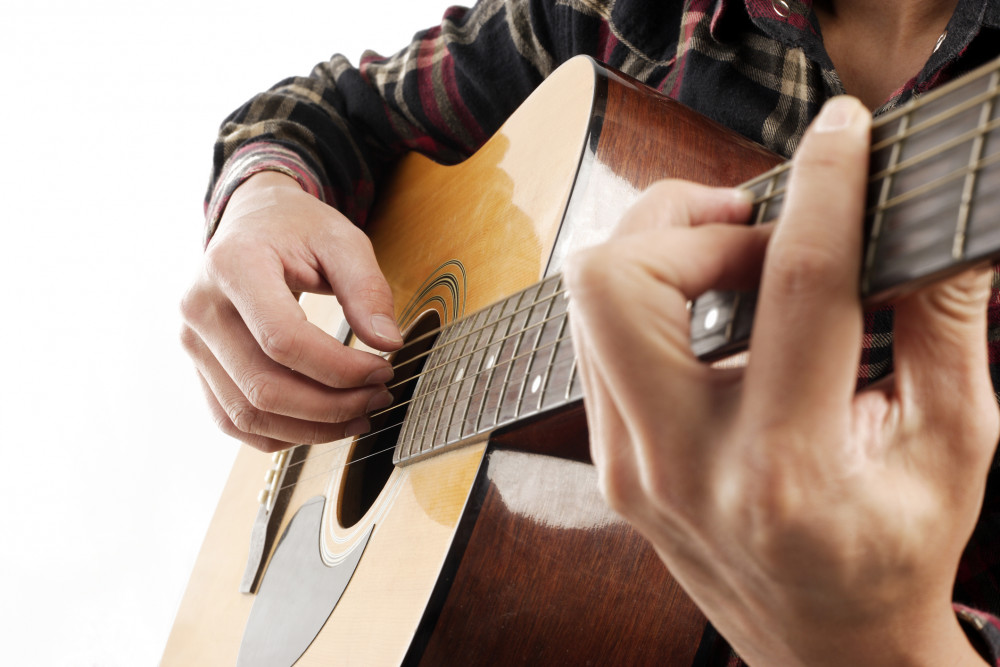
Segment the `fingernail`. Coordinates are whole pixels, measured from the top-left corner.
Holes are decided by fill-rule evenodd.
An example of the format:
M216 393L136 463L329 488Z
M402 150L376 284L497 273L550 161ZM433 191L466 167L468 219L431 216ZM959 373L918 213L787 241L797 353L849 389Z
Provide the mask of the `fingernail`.
M738 204L753 203L755 196L753 192L749 190L741 188L727 188L728 195L734 202Z
M366 379L364 385L380 384L384 384L392 380L394 374L391 367L383 367L371 373Z
M374 314L371 319L371 324L373 332L379 337L387 341L394 343L402 343L402 338L395 322L387 316L382 314Z
M348 423L345 428L345 437L351 437L367 433L370 429L370 425L367 418L361 417L353 420Z
M816 130L822 132L835 132L849 127L855 118L861 104L853 98L848 96L839 96L831 99L824 105L815 123Z
M391 405L393 401L393 395L388 391L384 390L375 394L369 399L366 410L369 414L387 407Z

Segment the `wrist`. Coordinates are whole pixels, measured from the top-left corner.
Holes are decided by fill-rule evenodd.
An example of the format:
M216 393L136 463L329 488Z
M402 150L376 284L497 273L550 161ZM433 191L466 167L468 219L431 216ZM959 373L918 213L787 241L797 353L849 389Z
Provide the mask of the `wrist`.
M255 142L242 147L228 158L221 172L216 179L210 195L205 205L206 224L205 233L205 245L210 241L237 191L252 180L260 177L269 182L281 183L283 187L294 183L302 190L322 201L327 201L319 175L296 153L282 145L266 142ZM275 175L283 176L286 180L278 180Z
M943 665L967 667L982 667L986 662L970 641L950 605L924 614L914 611L908 611L902 614L888 614L874 622L838 629L826 628L800 633L791 640L792 652L803 666L830 666L850 664L855 667L933 667ZM765 659L758 664L771 664Z

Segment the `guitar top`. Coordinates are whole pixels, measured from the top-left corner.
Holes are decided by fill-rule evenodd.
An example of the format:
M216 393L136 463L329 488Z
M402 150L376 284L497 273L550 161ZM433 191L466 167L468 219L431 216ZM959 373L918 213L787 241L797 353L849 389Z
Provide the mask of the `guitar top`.
M380 264L393 290L399 323L408 343L396 357L395 405L375 416L371 434L271 457L241 448L195 567L163 657L163 665L493 665L506 663L724 665L729 651L639 535L603 505L588 456L586 427L559 269L569 251L605 239L621 212L653 180L675 177L728 187L742 183L756 194L759 222L777 216L788 170L778 157L623 76L578 57L556 71L483 148L461 165L441 166L415 155L403 160L376 208L369 231ZM875 133L864 290L875 298L997 254L998 178L996 67L879 123ZM693 340L706 358L744 344L752 321L752 296L708 294L693 309ZM344 321L334 298L307 295L301 300L312 322L334 333ZM942 216L953 222L949 231L939 231Z

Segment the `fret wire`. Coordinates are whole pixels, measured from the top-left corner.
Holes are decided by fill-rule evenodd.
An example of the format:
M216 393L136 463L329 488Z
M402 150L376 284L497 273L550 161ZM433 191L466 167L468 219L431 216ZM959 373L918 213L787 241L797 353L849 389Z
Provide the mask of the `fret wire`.
M979 171L1000 161L1000 153L980 160L976 163L959 168L919 187L891 199L886 204L881 210L887 210L911 201L937 188L964 177L971 171ZM874 207L865 213L870 215L879 209Z
M546 367L548 369L544 376L544 378L538 392L538 399L536 411L540 411L543 406L543 399L548 388L551 376L551 370L555 364L559 346L554 344ZM560 319L556 336L557 341L563 336L568 318L568 311L564 310L552 317ZM561 288L561 279L559 285Z
M514 404L514 409L513 418L516 419L520 417L526 388L533 369L538 349L539 342L542 340L545 324L549 320L552 307L555 302L554 298L547 298L545 302L544 314L542 316L542 321L530 326L525 329L537 327L537 331L534 336L534 341L531 345L531 351L524 372L524 376L521 380L517 398ZM529 312L526 324L531 322L532 313Z
M875 258L885 216L885 211L880 209L872 218L872 222L864 260L864 266L862 272L862 292L867 293L869 289L871 271L875 262ZM903 145L904 139L898 138L900 134L905 136L911 119L911 114L907 113L902 116L897 134L897 140L893 142L890 157L890 169L898 165ZM890 197L894 174L883 179L876 208L886 202Z
M332 466L308 477L301 478L278 489L279 492L293 487L297 484L316 479L354 463L382 454L386 454L395 450L395 445L366 455L340 466ZM309 462L312 463L327 455L335 454L352 445L354 441L341 444L330 443L332 446L317 454L306 459L288 464L289 469ZM372 433L366 433L356 439L359 441L374 437L398 426L402 422L398 422L389 426L384 427ZM571 336L567 335L562 338L551 343L554 345L569 340ZM566 361L571 362L571 368L576 368L576 354ZM573 399L569 390L567 390L566 403ZM417 454L406 457L403 461L413 458ZM560 405L553 405L550 409L557 409ZM486 432L481 430L471 435ZM390 406L384 412L394 409ZM511 363L512 359L503 363ZM312 445L313 449L320 445ZM492 426L502 425L497 423ZM484 395L488 388L483 391ZM401 402L400 406L406 404Z
M495 343L491 340L496 333L498 325L504 320L500 318L503 311L503 306L502 304L497 318L493 323L492 331L487 336L486 346L481 349L483 353L478 365L474 378L472 386L473 393L483 372L483 365L488 358L490 347ZM484 380L483 389L477 410L475 422L471 424L472 433L479 432L483 412L486 405L486 399L488 395L488 391L492 377L492 371L496 364L492 364L488 370L490 374L482 379Z
M957 91L970 86L995 72L1000 71L1000 59L995 59L979 67L952 81L923 94L912 102L913 110L923 108L940 99L951 95ZM907 111L904 107L890 112L876 120L876 126L890 123Z
M327 443L333 445L323 451L304 460L288 464L288 469L310 462L314 462L321 458L330 454L334 454L353 444L353 442L343 443L344 444ZM356 439L359 441L373 437L399 426L401 422L386 426L372 433L367 433ZM332 467L307 478L301 478L296 482L286 486L280 487L279 492L292 487L296 483L302 482L319 477L333 470L339 469L336 467ZM393 451L395 447L394 445L354 460L351 463L362 461L375 455ZM553 342L549 345L556 345L571 340L572 336L568 334ZM561 363L569 362L572 369L576 368L577 364L576 354L568 359L563 360ZM386 409L382 412L388 412L396 408L406 405L407 401ZM566 401L575 400L571 398L571 389L567 389L566 397ZM559 407L559 405L555 405L548 409L554 409ZM575 377L575 373L571 373L571 377ZM311 445L316 448L321 445ZM503 363L508 363L513 360L509 360Z
M419 452L425 451L425 443L428 442L428 430L430 419L435 413L435 401L441 386L445 365L442 364L432 369L427 373L421 373L428 378L425 382L429 385L423 394L429 404L427 418L423 420L423 426L419 438ZM435 348L434 351L439 352L447 344L447 340L440 348ZM433 442L434 430L430 432L430 441ZM440 420L441 412L437 411L438 421ZM449 333L454 333L454 329L449 327ZM438 422L435 422L435 430L436 428ZM420 411L423 417L424 411Z
M457 391L460 398L463 393L463 387L468 380L467 376L476 356L480 349L480 343L482 339L481 333L473 342L471 338L472 350L466 354L466 358L461 374L461 379L457 381L458 385ZM464 428L469 419L469 413L472 401L472 390L475 384L475 377L472 376L470 390L464 393L469 397L465 405L464 412L458 425L457 441L462 439ZM489 309L483 309L477 315L472 318L474 328L479 327L479 321L488 319ZM446 438L451 439L452 424L449 422ZM485 352L481 357L480 362L485 356Z
M573 383L575 379L578 366L577 357L575 353L570 360L572 360L569 377L565 394L565 400L569 400L572 390Z
M415 429L415 419L403 419L400 435L394 448L399 448L399 458L401 459L412 455L413 437L413 433Z
M1000 118L961 134L920 154L907 159L892 169L887 169L872 175L869 180L870 183L889 175L893 175L914 166L919 166L940 155L969 141L974 141L1000 127Z
M920 132L940 125L962 112L988 101L994 101L1000 94L1000 90L980 94L962 104L944 111L910 128L905 135L897 135L877 143L870 148L872 152L888 147L894 142L905 140ZM899 165L898 171L936 156L944 150L950 149L983 133L997 128L1000 121L993 121L987 127L968 132L948 142L941 147L907 160ZM738 187L749 189L767 179L774 178L791 169L791 161L787 161L760 175ZM921 99L920 103L912 107L906 107L897 114L892 114L875 120L873 129L880 128L894 121L901 116L910 114L924 107L930 99L929 95ZM785 194L787 188L780 188L769 194L753 201L754 206L766 201ZM890 174L884 171L869 176L869 185ZM995 66L991 72L997 71Z
M437 369L452 363L457 359L464 358L465 354L452 360L439 365L424 369L420 373L405 379L401 380L397 383L388 386L387 389L392 389L419 378ZM559 292L552 295L544 300L539 300L530 307L538 306L548 300L554 299L565 292L565 288ZM515 314L523 313L526 309L520 309L503 318L511 323ZM517 333L507 335L496 341L492 341L490 345L505 341ZM540 321L529 328L545 324L552 318ZM449 345L452 341L448 341L439 348L434 348L432 351L439 349L443 349ZM411 360L420 357L415 355ZM484 330L487 327L482 327L480 331Z
M973 196L978 174L978 169L972 169L966 177L964 182L959 209L958 221L952 247L952 257L957 261L963 259L965 251L966 240ZM980 132L974 140L970 156L970 166L979 162L982 158L985 145L985 132ZM994 99L990 99L988 102L984 102L980 112L980 127L987 125L993 112L994 104ZM993 72L990 83L990 92L995 95L997 90L997 73Z
M458 400L462 399L465 393L466 399L464 411L458 424L456 441L461 439L464 425L468 420L469 412L471 405L471 392L475 382L474 376L468 391L463 392L462 388L466 386L468 373L477 353L480 348L480 343L482 339L482 333L475 338L469 338L469 343L464 351L460 375L459 379L455 380L457 386L455 390ZM480 311L479 320L475 317L469 318L473 328L479 328L480 322L488 317L488 308ZM456 409L454 409L445 434L445 439L450 442Z
M404 456L412 456L413 452L413 447L415 439L415 433L417 426L417 419L410 419L408 420L403 420L400 436L397 441L396 445L400 453L400 459ZM417 397L411 396L410 401L415 401Z
M866 215L872 215L880 211L884 211L910 201L954 180L965 177L971 169L979 170L997 163L1000 158L1000 154L995 154L981 160L976 164L957 169L928 183L901 194L887 201L883 207L873 206L866 211ZM993 121L985 128L978 132L991 131L1000 126L1000 119ZM781 188L773 193L772 198L785 194L788 188ZM924 158L937 156L937 152L928 151L924 153ZM868 180L870 186L878 180L873 178ZM764 199L762 199L753 201L754 206Z
M407 342L400 348L393 352L397 353L417 343L445 332L459 323L476 315L492 306L488 306L447 325L443 325ZM410 363L416 360L427 356L434 351L459 342L467 336L476 334L487 327L469 331L465 336L453 339L431 349L407 359L406 363ZM522 296L533 288L537 288L554 278L550 277L496 303L505 303L517 297L519 301ZM542 301L536 301L509 313L508 317L512 317L538 305ZM394 366L394 370L398 367Z
M500 357L503 351L503 347L506 342L513 334L510 333L516 315L522 311L520 307L522 300L529 290L524 290L519 293L517 304L515 306L515 311L505 318L505 324L504 333L500 340L497 349L496 360L490 367L488 376L486 380L483 402L484 402L483 408L489 407L489 398L492 394L494 386L493 383L496 377L496 370L500 362ZM500 387L501 394L498 400L497 411L494 412L492 426L495 426L497 422L497 413L502 402L503 383ZM482 431L482 421L485 410L481 412L477 421L477 430ZM497 343L495 340L493 344Z
M896 136L892 139L886 139L872 145L873 152L887 147L897 140L905 140L928 129L941 125L964 112L986 103L992 103L1000 92L992 90L979 94L974 97L946 109L934 116L912 126L906 135ZM906 117L922 108L924 103L913 107L904 107ZM881 119L872 128L880 128L895 119L886 117L885 120Z
M416 396L406 401L394 404L380 411L371 414L369 417L375 417L382 416L400 409L408 405L412 405L416 400ZM572 341L571 333L540 347L535 351L540 351L563 342ZM514 363L527 357L532 352L528 351L523 353L503 362L509 369ZM480 433L501 423L498 419L487 427L481 425L477 426L475 433ZM369 433L360 437L362 438L370 437L385 430L392 428L387 426L375 433ZM486 386L482 393L485 394L489 392L492 387ZM575 355L569 359L558 363L565 363L566 361L575 362ZM441 406L442 408L454 405L454 403ZM419 454L421 452L415 452L413 455Z
M444 404L438 411L437 419L435 423L435 427L432 433L433 442L441 441L438 435L444 413ZM456 381L452 378L448 384L438 389L438 391L444 390L443 399L443 403L447 404L448 399L451 388L460 385L460 381ZM463 327L474 322L474 318L464 318L461 323L457 323L456 332L461 332ZM452 404L452 409L449 413L448 421L445 428L444 439L447 440L447 434L450 426L456 402ZM447 373L448 369L448 364L442 364L441 377L448 381L452 376ZM464 359L464 355L457 357L456 361Z
M373 413L368 417L378 417L399 409L401 407L415 402L419 397L415 396L410 399L390 406L379 411ZM550 347L566 341L572 342L572 333L568 333L558 339L537 348L534 352L544 350ZM508 365L525 358L533 352L529 351L518 355L502 362L503 364ZM501 365L497 363L494 367ZM428 394L421 394L422 397Z
M964 168L938 179L934 183L926 185L918 189L917 193L904 193L900 195L888 202L882 207L877 207L878 212L883 212L889 208L897 206L918 196L955 178L972 175L977 171L996 163L997 159L994 157L975 160L968 167ZM790 164L786 163L763 175L759 178L775 178L789 168ZM919 131L925 127L929 127L942 122L940 115L913 127L915 132ZM575 369L577 365L575 354L571 359L572 365L570 383L566 390L568 395L571 391L572 381L575 376ZM980 95L973 100L964 103L964 108L969 108L976 103L976 99L984 99L984 95ZM766 198L766 200L770 200L784 193L784 190L779 190ZM881 141L881 144L876 144L876 149L880 148L886 143ZM991 70L995 73L997 69L995 64ZM930 95L922 99L926 101L930 99ZM373 456L383 452L376 452L368 456ZM997 92L992 92L992 98L996 96ZM983 136L980 132L979 139ZM506 363L511 363L513 359Z
M776 174L770 179L768 179L766 187L761 200L761 204L758 210L755 224L760 225L767 221L766 218L766 211L770 202L769 196L773 193L777 185L778 180L781 174Z
M924 130L938 125L960 113L986 101L995 100L1000 91L991 90L987 93L982 93L951 109L947 110L908 128L905 133L895 135L872 146L872 151L890 146L895 142L900 142ZM989 123L984 127L963 134L932 150L899 163L893 170L884 170L869 177L869 184L875 183L878 179L893 175L939 154L966 141L982 135L1000 126L1000 119ZM752 202L753 206L761 206L761 211L765 210L767 203L787 192L787 187L771 188L782 174L791 168L790 161L777 166L740 186L744 189L748 189L767 180L767 192ZM897 115L893 114L876 120L875 127L880 127L895 120L900 116L907 117L931 100L930 96L924 96L919 104ZM405 347L440 332L440 328L408 342ZM904 193L888 203L889 208L909 199L898 199L910 193ZM922 188L917 191L917 195L923 194L928 189ZM965 176L968 172L963 170L957 177ZM998 68L994 67L991 71L995 74ZM535 303L526 307L532 308ZM470 334L478 332L474 330Z
M530 308L525 316L521 329L516 335L513 346L511 362L507 364L501 386L500 395L494 419L494 424L500 423L500 419L506 393L509 383L514 364L514 359L518 357L518 352L524 339L524 334L530 321ZM537 298L541 288L539 283L533 297L537 304Z

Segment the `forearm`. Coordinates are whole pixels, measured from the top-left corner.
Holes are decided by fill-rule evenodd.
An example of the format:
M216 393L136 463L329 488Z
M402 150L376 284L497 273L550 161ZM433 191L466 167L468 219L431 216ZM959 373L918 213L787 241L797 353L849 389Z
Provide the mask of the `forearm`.
M572 54L572 33L579 30L572 20L556 26L555 9L517 0L450 9L439 26L417 34L409 46L387 59L368 51L356 69L340 54L316 66L308 76L289 78L249 101L225 120L217 140L212 181L206 203L209 237L232 191L252 174L268 169L283 171L359 225L364 223L380 179L402 154L417 150L443 163L457 162L475 151L559 62ZM539 31L528 50L516 41L530 31ZM579 16L565 9L562 14Z

